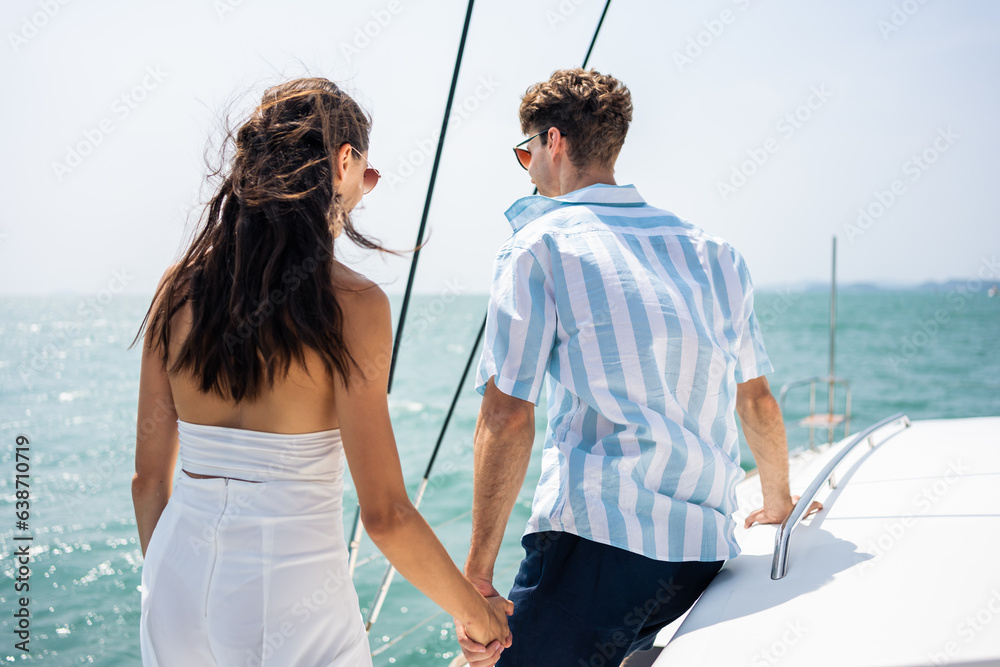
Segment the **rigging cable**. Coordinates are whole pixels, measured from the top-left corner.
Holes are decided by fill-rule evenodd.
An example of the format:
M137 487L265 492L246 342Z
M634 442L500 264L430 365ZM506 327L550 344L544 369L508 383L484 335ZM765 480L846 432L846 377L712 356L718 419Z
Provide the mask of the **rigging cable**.
M460 380L457 386L419 488L414 505L418 508L428 484L429 478L445 435L483 336L488 316L485 313ZM395 568L389 564L386 570L366 622L366 631L370 631L372 625L376 622L395 574ZM587 67L599 34L612 0L606 0L605 4L586 53L582 67ZM472 7L472 0L470 0L466 23L459 54L460 61ZM411 268L410 281L407 292L408 296L415 268L417 258L415 255ZM402 330L405 307L405 302L397 332ZM425 218L430 199L430 191L428 192L428 202L425 206ZM455 75L457 79L458 63L456 63ZM439 144L438 157L440 157L441 144ZM433 188L433 174L430 187ZM435 160L435 172L438 165ZM537 187L533 193L537 194ZM394 358L396 350L394 346Z
M397 325L390 363L388 390L391 394L394 373L412 291L418 262L434 190L437 174L443 151L444 142L456 89L473 9L474 0L469 0L455 65L430 178L416 241L414 254L409 271L408 279Z

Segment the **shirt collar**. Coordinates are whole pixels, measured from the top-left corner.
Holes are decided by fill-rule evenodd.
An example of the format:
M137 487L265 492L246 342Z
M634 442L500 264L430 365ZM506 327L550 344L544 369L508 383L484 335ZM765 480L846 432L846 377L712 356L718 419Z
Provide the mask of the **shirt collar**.
M596 204L604 206L616 206L627 207L642 206L646 203L633 185L594 184L554 198L535 195L524 197L517 201L504 213L515 233L532 221L551 211L561 207L584 204Z

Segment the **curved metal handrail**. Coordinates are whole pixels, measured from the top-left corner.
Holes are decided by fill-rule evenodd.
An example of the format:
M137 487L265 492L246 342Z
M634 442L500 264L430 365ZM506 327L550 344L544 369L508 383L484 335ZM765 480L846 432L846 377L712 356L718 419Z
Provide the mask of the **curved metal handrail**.
M902 420L906 428L910 426L910 421L905 413L898 413L871 426L858 434L831 459L803 493L790 514L781 525L775 536L775 546L772 563L771 580L778 580L785 576L787 569L787 559L791 533L822 486L832 475L836 467L857 444L868 439L869 446L874 447L872 436L874 432L890 424Z

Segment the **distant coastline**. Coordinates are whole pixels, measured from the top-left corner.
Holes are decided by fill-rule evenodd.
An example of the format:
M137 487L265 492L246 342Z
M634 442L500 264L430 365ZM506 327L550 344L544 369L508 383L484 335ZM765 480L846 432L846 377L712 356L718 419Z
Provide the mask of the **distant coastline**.
M838 283L838 294L889 293L898 292L946 293L958 290L969 292L986 291L995 284L1000 285L1000 278L983 280L975 277L968 278L956 278L943 281L927 281L917 284L881 282ZM788 293L829 293L829 282L797 281L796 282L759 284L754 289L760 294ZM33 297L80 297L93 296L93 293L67 289L62 289L46 293L16 293L0 292L0 298ZM122 295L131 297L142 296L152 299L152 293L124 291ZM416 291L414 295L429 296L437 296L439 291ZM392 298L402 296L402 291L386 289L386 293ZM464 296L489 296L484 292L465 292Z
M898 292L945 293L961 290L971 292L986 291L994 284L1000 285L1000 280L982 280L976 277L951 279L944 281L928 281L917 284L902 284L883 282L840 283L837 287L838 294L887 293ZM820 282L800 281L800 282L776 284L763 284L756 287L756 292L769 294L782 292L789 293L829 293L829 282Z

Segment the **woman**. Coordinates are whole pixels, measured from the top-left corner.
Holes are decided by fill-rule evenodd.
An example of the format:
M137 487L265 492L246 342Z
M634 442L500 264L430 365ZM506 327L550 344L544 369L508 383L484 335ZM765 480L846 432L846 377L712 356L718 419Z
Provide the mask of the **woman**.
M343 462L349 463L368 535L404 577L468 627L468 634L483 644L511 645L505 618L513 606L503 598L484 599L463 576L407 497L389 418L386 393L391 344L391 318L387 297L375 284L334 259L334 240L343 234L364 248L381 247L354 230L348 213L377 182L378 173L367 164L370 120L352 99L326 79L299 79L272 88L234 138L235 151L199 230L181 261L164 273L133 346L147 326L142 354L133 499L143 557L140 641L144 665L358 666L372 664L356 593L348 574L342 514ZM183 466L174 487L172 477L178 452Z

